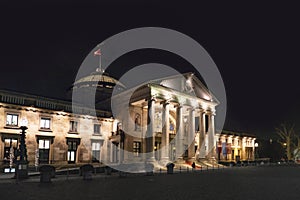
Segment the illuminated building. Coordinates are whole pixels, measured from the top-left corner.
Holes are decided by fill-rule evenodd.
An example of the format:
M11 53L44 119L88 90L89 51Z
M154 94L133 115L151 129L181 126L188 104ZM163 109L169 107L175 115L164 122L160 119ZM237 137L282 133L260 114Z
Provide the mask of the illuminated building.
M219 145L231 143L231 152L227 153L226 158L230 160L240 154L240 159L253 159L252 152L255 138L243 138L225 133L216 134L214 123L214 117L217 113L215 107L220 103L193 74L189 73L178 76L168 77L142 85L136 89L124 90L125 86L106 74L102 75L96 72L75 82L70 89L74 92L79 91L86 96L95 89L96 93L96 117L92 114L94 110L83 106L77 101L72 108L72 102L53 99L7 91L0 91L0 159L5 166L10 162L12 154L17 148L19 144L20 132L19 128L21 119L26 118L28 122L26 141L29 165L52 164L57 166L69 164L77 164L97 162L102 162L106 164L137 163L147 161L163 166L172 161L179 163L195 161L201 163L201 161L216 162ZM117 110L117 114L113 116L109 108L111 98L118 104L120 108L124 108L128 105L129 110L123 109ZM118 93L110 98L113 88L117 88ZM129 95L129 105L121 99ZM235 143L236 139L241 142L239 148ZM149 152L145 158L145 152Z

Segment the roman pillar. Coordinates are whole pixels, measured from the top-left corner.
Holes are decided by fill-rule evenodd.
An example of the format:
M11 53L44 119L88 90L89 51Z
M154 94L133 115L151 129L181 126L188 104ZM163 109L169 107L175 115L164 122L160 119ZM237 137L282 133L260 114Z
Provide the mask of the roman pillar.
M257 155L256 156L257 149L256 148L258 147L255 147L255 139L253 138L251 139L252 153L252 159L250 160L255 160Z
M163 105L162 122L163 127L162 132L162 144L163 148L161 149L162 151L162 159L161 159L164 164L167 164L169 161L169 129L170 125L169 120L169 106L170 106L168 102L165 102Z
M176 107L176 127L177 131L176 136L176 159L177 157L178 161L182 161L183 160L183 156L182 156L184 152L183 147L183 137L184 131L183 116L182 111L183 107L181 105L178 105L177 109Z
M246 137L242 137L241 142L241 146L240 144L241 148L241 160L247 160L248 159L247 155L248 157L248 152L246 151L247 143L247 138Z
M188 159L191 159L195 157L195 110L192 106L189 110L189 126L190 124L188 135L188 147L189 145L188 150Z
M197 149L198 153L198 158L201 159L205 158L206 153L205 146L205 129L206 131L205 122L205 111L202 109L200 109L199 122L199 132L198 151Z
M208 143L207 147L208 153L207 157L210 159L215 160L216 156L216 148L215 135L214 118L214 113L210 111L210 112L206 113L208 114Z
M155 100L156 99L152 98L148 100L148 109L147 126L147 136L146 141L147 161L149 162L153 162L155 161L155 157L154 146L155 142L154 125L155 105Z

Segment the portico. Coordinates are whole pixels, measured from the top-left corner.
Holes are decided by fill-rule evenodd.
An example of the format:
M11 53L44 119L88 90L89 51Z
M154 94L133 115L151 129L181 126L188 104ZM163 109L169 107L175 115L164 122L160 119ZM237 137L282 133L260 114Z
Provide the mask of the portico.
M124 150L124 158L123 163L139 161L143 161L143 157L135 156L130 149L132 142L138 141L142 142L140 152L146 154L145 160L150 163L158 163L165 166L169 162L175 161L179 163L187 161L193 161L202 159L211 160L215 160L216 154L215 128L214 124L215 108L219 102L209 94L207 90L201 92L206 92L206 99L201 97L196 93L189 93L185 90L179 91L176 88L168 87L162 84L151 83L129 92L121 94L123 97L130 94L129 109L127 110L125 103L123 106L119 95L116 99L120 99L118 103L123 110L120 110L119 115L117 119L122 122L125 134L125 143L129 148ZM141 116L140 130L135 129L137 125L133 117L138 115ZM194 84L195 88L200 85ZM130 113L126 115L126 110ZM198 141L195 141L197 137Z

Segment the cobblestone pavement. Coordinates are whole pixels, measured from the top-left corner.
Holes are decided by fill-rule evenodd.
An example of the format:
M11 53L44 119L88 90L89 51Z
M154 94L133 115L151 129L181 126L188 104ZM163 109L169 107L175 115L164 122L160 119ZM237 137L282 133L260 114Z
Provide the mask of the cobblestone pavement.
M111 176L103 175L97 175L93 177L93 180L85 181L81 177L75 176L71 176L66 179L66 176L59 176L53 179L52 183L46 184L39 183L39 177L32 177L25 181L17 182L11 179L1 180L0 185L1 199L23 199L30 200L53 199L73 199L100 199L107 200L112 199L133 200L137 199L142 200L155 199L172 200L183 199L187 200L192 199L232 199L252 199L300 199L300 166L265 166L263 167L256 167L230 168L219 170L212 170L200 172L188 173L178 173L170 175L164 174L155 174L154 176L136 175L129 175L124 177L120 177L116 174Z

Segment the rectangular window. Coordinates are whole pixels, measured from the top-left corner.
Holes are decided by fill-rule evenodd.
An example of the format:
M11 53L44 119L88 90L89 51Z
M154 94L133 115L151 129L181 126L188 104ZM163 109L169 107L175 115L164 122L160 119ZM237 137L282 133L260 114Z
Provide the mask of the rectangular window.
M76 156L77 146L77 142L75 141L68 141L67 144L68 144L68 148L67 157L68 163L75 163L76 161Z
M51 119L50 118L46 118L42 117L40 121L40 128L43 129L50 129L50 125Z
M141 142L135 142L137 141L133 142L133 152L134 156L138 157L140 155L141 151Z
M99 162L100 160L100 153L101 143L99 142L92 142L92 162Z
M75 162L75 151L68 151L68 161L71 163Z
M49 162L50 145L50 140L44 139L40 139L38 140L39 150L39 163L44 164L48 164Z
M101 129L100 131L101 125L99 124L94 124L94 134L101 134Z
M18 126L18 114L7 114L6 121L6 125L9 126Z
M4 162L6 163L10 162L11 155L13 159L14 157L16 149L17 151L18 144L18 140L16 139L9 138L8 140L8 138L4 140Z
M76 121L70 121L70 130L68 131L73 132L79 132L77 130L78 126L78 122Z
M49 149L50 147L50 141L48 140L39 140L39 149Z

